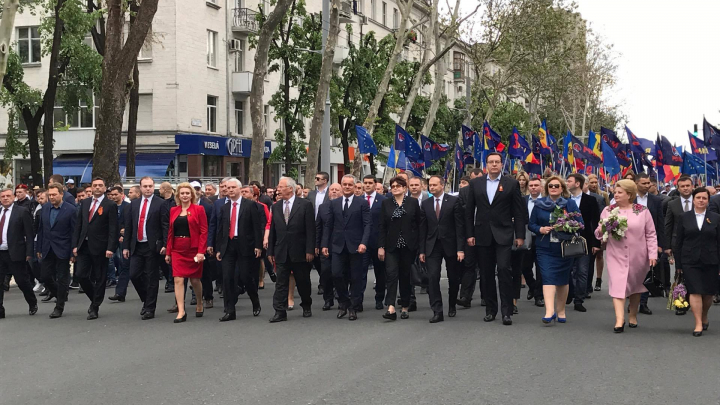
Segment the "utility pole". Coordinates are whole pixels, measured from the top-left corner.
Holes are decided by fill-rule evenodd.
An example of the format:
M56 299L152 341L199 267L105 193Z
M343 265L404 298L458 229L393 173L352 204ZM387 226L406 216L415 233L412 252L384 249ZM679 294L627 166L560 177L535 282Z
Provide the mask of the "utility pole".
M330 174L330 120L331 108L330 93L328 88L325 105L325 109L321 135L320 160L320 170ZM330 0L322 0L322 49L325 49L329 31L329 4Z

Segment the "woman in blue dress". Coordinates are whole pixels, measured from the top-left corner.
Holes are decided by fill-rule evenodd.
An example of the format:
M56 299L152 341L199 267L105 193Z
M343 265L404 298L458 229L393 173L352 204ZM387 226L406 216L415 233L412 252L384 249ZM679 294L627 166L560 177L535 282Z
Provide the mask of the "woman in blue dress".
M545 197L538 199L535 204L529 222L529 229L536 235L535 244L537 261L542 277L546 313L542 323L548 324L557 319L561 323L566 323L566 304L569 288L570 273L574 262L574 258L562 258L561 241L571 235L557 233L550 222L551 214L557 205L568 212L580 212L577 206L569 197L569 193L563 179L555 175L545 180ZM578 222L582 222L582 218L578 218Z

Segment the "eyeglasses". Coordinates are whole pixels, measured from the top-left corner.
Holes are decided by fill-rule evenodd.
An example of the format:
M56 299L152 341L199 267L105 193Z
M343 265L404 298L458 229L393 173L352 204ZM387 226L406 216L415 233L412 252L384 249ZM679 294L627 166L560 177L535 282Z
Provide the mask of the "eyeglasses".
M392 189L396 189L403 188L403 186L396 184L394 184L389 187Z
M325 180L323 177L318 177L320 176L314 178L316 179L314 180L318 181Z
M559 184L548 184L548 188L552 189L557 188L561 188L561 185Z

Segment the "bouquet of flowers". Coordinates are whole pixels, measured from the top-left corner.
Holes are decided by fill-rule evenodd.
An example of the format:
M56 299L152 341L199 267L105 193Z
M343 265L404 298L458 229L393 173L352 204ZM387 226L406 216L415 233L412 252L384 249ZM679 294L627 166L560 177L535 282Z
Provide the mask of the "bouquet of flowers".
M674 286L671 298L667 309L674 310L678 308L682 309L690 307L686 299L687 291L683 282L679 282Z
M580 230L584 229L584 224L578 220L583 217L580 212L568 212L564 209L556 205L555 208L550 217L550 224L552 224L553 230L557 232L561 232L573 234L576 233Z
M621 240L624 236L628 226L626 217L619 215L619 208L617 207L610 210L610 216L600 220L600 224L602 225L602 242L606 243L609 239L611 237L616 240Z

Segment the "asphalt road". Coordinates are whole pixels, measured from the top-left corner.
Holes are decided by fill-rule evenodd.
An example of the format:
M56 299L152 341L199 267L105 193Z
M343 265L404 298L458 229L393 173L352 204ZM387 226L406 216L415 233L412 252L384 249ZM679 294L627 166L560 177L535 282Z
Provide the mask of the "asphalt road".
M273 283L260 292L264 312L254 319L247 295L241 296L236 322L218 323L223 310L220 300L200 318L189 317L185 324L173 324L174 315L164 311L173 304L173 295L160 293L157 319L140 321L140 302L131 287L126 303L103 303L98 321L86 321L87 297L72 290L62 319L48 319L53 304L40 304L40 312L31 318L20 292L15 287L5 296L6 319L0 320L0 405L21 404L257 404L630 404L719 403L718 340L720 333L720 305L710 310L710 330L701 338L692 337L693 322L690 314L680 317L665 309L665 299L650 299L653 316L640 315L638 329L628 329L622 334L612 334L614 315L606 289L586 302L588 313L568 312L568 324L545 327L540 322L543 310L522 299L513 326L483 322L484 308L474 305L439 324L428 324L431 315L427 295L419 295L419 309L408 320L384 321L381 312L373 309L372 273L370 271L365 309L356 322L335 319L336 311L323 312L321 297L314 296L313 318L303 319L299 310L289 312L289 321L271 325Z

